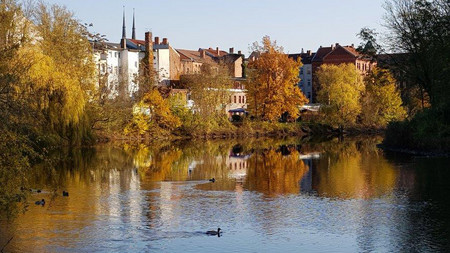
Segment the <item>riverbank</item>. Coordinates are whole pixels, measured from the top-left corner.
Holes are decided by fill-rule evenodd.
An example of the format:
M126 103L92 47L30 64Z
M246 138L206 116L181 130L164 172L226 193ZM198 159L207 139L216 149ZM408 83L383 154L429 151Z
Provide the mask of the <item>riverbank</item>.
M449 108L434 109L430 108L423 111L415 115L412 119L399 122L393 122L387 127L385 138L382 144L384 148L399 152L407 153L415 155L436 156L450 156L450 120L449 116L450 110Z
M278 138L299 136L300 137L313 136L316 138L327 139L339 136L377 135L384 134L385 129L381 128L355 127L344 129L335 128L328 125L314 122L292 122L286 123L276 122L246 121L227 126L219 127L212 129L199 129L192 131L176 130L172 132L165 132L155 135L143 135L131 134L127 135L119 132L96 132L97 139L97 143L106 143L112 141L138 142L167 141L189 139L224 139L247 138L274 137Z

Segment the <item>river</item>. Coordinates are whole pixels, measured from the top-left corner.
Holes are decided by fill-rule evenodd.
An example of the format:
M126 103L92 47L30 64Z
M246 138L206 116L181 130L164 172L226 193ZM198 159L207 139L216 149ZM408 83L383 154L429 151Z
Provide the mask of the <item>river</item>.
M450 251L450 159L406 156L382 151L375 146L382 138L376 137L327 140L323 142L298 139L254 139L157 143L150 145L110 144L88 149L63 150L52 155L56 162L37 165L27 179L28 186L43 191L29 193L27 211L9 219L3 218L0 222L0 248L5 245L4 252L197 252L437 252ZM221 236L209 236L204 233L221 227ZM40 199L47 200L44 206L33 204ZM69 197L62 196L62 191L69 191Z

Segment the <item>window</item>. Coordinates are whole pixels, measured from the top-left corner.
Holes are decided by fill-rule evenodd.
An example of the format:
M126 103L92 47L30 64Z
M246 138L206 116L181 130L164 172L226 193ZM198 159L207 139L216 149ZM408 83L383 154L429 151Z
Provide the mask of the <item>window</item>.
M311 70L309 68L307 71L308 76L310 73L311 75Z
M118 54L119 59L121 56L120 51Z
M311 92L307 92L307 96L310 101L311 99Z
M239 96L239 103L241 103L241 96Z
M236 96L234 96L234 103L236 103Z
M137 69L138 65L137 61L135 61L135 62L135 66Z
M308 86L311 86L311 80L306 81L308 82Z
M117 58L118 57L117 52L115 52L114 57Z
M303 73L303 67L301 67L300 70L300 75L304 74Z

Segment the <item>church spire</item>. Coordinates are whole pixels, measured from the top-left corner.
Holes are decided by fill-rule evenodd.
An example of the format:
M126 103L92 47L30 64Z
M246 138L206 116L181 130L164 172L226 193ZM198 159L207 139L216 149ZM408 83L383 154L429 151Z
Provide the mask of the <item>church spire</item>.
M123 5L123 21L122 34L122 38L126 38L126 32L125 17L125 8Z
M136 40L134 39L136 39L135 26L135 11L133 7L133 20L132 35L132 39Z

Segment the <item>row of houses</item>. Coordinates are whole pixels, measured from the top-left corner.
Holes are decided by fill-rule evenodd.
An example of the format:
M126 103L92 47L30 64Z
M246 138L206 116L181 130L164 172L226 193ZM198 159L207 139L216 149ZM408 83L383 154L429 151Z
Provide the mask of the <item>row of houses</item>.
M95 59L99 75L107 77L106 84L110 97L115 97L121 92L125 92L131 96L139 90L138 79L143 59L148 55L148 65L155 67L158 85L177 88L181 76L199 73L203 64L217 65L222 64L228 67L230 78L234 83L229 104L226 105L226 112L243 114L247 106L247 100L243 83L245 79L245 63L256 59L259 54L253 53L247 58L239 51L235 52L233 47L226 51L217 48L200 48L196 50L173 48L167 38L153 37L152 32L146 32L143 40L136 39L134 15L133 17L132 38L126 38L125 14L123 18L122 37L120 43L104 43L94 42ZM342 46L337 43L327 47L319 47L315 53L310 50L296 54L291 54L287 56L295 60L300 58L303 64L299 72L300 81L298 85L311 104L315 102L316 85L315 74L322 64L330 64L353 63L358 70L363 74L371 70L375 63L368 57L361 54L355 49L354 45Z

